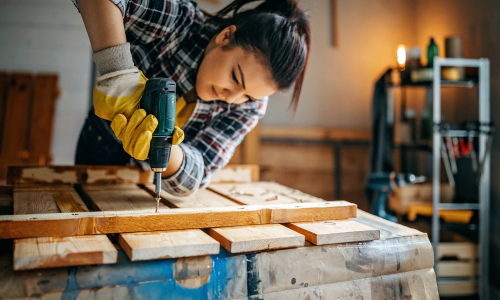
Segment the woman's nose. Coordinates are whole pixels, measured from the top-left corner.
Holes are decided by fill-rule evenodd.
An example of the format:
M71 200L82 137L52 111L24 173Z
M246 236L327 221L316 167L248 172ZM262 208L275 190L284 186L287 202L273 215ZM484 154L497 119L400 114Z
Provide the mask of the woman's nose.
M224 92L225 99L220 99L230 103L234 103L238 98L238 93L234 91L232 91L228 89L227 88Z

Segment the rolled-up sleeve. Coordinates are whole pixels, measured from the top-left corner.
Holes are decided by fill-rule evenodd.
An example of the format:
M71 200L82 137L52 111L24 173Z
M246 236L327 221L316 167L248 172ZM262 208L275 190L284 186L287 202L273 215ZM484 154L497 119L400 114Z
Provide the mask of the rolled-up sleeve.
M193 2L185 0L164 0L160 1L148 0L110 0L119 8L122 14L127 35L127 41L132 44L139 43L147 43L161 37L165 42L168 42L185 35L185 34L192 24L194 18L204 15L199 11L197 4ZM73 4L78 8L77 0L72 0Z
M267 98L255 101L250 101L237 105L230 105L226 111L213 118L206 127L201 130L193 140L180 145L184 153L184 160L179 170L172 176L163 180L163 188L168 192L174 195L181 196L187 196L193 193L200 188L205 188L210 182L212 175L227 164L231 158L236 148L241 142L246 134L254 128L265 113L268 99Z

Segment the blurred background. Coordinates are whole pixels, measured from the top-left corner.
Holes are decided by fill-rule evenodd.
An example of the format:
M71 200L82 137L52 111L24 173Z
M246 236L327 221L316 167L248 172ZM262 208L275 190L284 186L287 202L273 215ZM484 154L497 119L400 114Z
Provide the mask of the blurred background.
M291 93L281 93L271 97L266 115L237 150L231 164L260 164L261 180L274 181L327 200L343 199L356 203L362 210L373 211L373 192L366 189L369 176L374 172L391 171L427 176L427 183L399 189L388 200L387 212L397 217L400 222L431 234L431 212L424 211L431 206L432 150L428 129L432 88L428 57L429 51L435 51L431 42L432 36L437 48L436 56L474 59L487 58L490 64L489 78L479 78L477 70L456 68L440 74L449 85L441 90L441 115L443 122L461 128L478 121L479 79L489 82L490 117L494 123L500 119L500 2L496 0L385 0L356 1L346 0L301 0L299 4L309 12L312 29L312 47L305 81L296 115L288 109ZM91 48L81 17L70 0L1 0L0 5L0 51L1 107L0 118L1 180L5 180L6 164L73 164L78 136L92 102L91 93L97 74L91 58ZM491 135L491 188L487 187L491 200L488 243L481 246L490 248L490 299L500 299L500 219L494 217L500 213L500 140ZM471 170L473 162L470 154L461 151L455 159L458 169L452 185L443 165L441 171L441 201L478 203L477 170ZM441 234L443 242L457 241L477 252L479 217L475 210L463 219L453 221ZM440 292L443 297L477 297L477 279L468 284L440 285ZM376 158L371 147L382 144L389 149L392 166L379 168L372 166ZM201 9L213 13L232 1L228 0L197 0ZM459 266L463 271L459 277L477 277L476 256ZM20 104L14 119L7 112L8 97L19 97ZM45 83L43 108L36 108L40 81ZM380 138L378 129L388 124L389 137ZM472 142L472 148L478 147L478 141L462 138L451 144ZM379 81L383 95L377 95L375 85ZM380 111L385 119L377 124Z

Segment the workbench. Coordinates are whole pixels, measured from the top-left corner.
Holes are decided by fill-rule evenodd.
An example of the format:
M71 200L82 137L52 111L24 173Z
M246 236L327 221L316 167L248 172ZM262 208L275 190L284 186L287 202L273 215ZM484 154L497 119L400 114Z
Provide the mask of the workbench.
M380 239L370 241L322 245L315 245L308 241L302 246L284 249L232 253L221 247L218 254L189 257L171 258L141 261L131 261L125 250L115 243L118 253L116 263L39 269L24 271L13 271L12 239L0 239L0 299L365 299L439 299L433 265L433 250L426 234L385 220L357 209L357 217L350 219L380 230ZM250 196L237 198L239 202L248 205ZM238 172L233 170L229 177L234 179ZM88 174L78 178L89 181ZM301 202L309 197L301 194ZM64 182L65 178L59 177L58 182ZM280 197L280 201L286 201L286 197ZM153 199L150 206L156 205ZM4 231L1 235L11 234Z

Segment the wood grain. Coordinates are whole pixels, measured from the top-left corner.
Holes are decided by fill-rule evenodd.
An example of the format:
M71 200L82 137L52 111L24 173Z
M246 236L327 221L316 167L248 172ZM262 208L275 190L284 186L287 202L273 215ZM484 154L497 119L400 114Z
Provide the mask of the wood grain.
M186 197L182 197L174 196L170 194L163 190L161 191L162 202L169 207L174 208L185 208L218 207L235 206L240 205L220 195L205 189L200 189L191 195ZM144 186L149 192L154 194L155 188L155 184L149 184Z
M56 98L58 97L59 93L57 85L58 83L58 74L38 74L35 79L33 98L33 105L32 109L33 113L31 118L29 142L28 150L30 155L28 161L29 164L39 164L43 165L51 162L52 158L50 153L51 149L53 128L55 113Z
M232 253L236 253L285 248L303 246L305 241L304 236L279 224L267 224L267 225L232 227L210 228L208 231L209 235L220 242L221 246Z
M334 220L332 221L315 222L295 223L291 223L284 225L289 228L305 236L306 240L316 245L335 244L340 243L353 242L370 241L380 239L380 231L374 228L352 220Z
M31 104L32 74L12 74L8 81L6 102L2 111L4 110L3 127L0 155L0 178L6 178L7 166L14 164L26 164L29 156L27 146L29 134L29 126L27 120L30 113Z
M230 198L234 201L243 205L256 205L279 204L283 204L309 202L319 202L324 200L281 185L273 182L252 182L254 183L238 184L232 184L228 183L214 184L209 185L208 189Z
M74 236L79 235L153 231L220 227L225 226L237 226L288 223L298 222L331 220L353 218L357 216L357 205L344 201L286 204L236 206L232 207L163 209L159 214L152 211L132 211L92 212L72 213L0 216L0 238L4 239L13 238Z
M49 268L67 266L72 266L94 264L107 264L116 263L117 259L117 251L106 235L96 235L92 236L68 237L48 237L40 238L18 239L14 241L14 270L25 270L43 268Z
M82 188L90 197L95 205L102 211L134 211L155 212L156 208L156 200L146 191L133 184L119 184L114 185L83 185ZM160 210L170 209L163 203L160 203Z
M174 258L218 254L219 252L219 243L201 230L197 229L189 229L191 230L163 231L144 232L136 233L124 233L118 235L118 241L123 250L127 253L128 257L133 261L148 260L166 258Z
M62 204L66 204L68 206L63 207L63 212L88 212L88 209L79 196L71 186L61 185L23 185L17 186L14 187L14 214L18 215L29 214L39 214L60 213L61 211L58 205L57 200ZM65 201L60 200L65 199Z
M246 183L259 181L260 170L259 165L236 165L228 165L217 172L212 176L211 183Z
M69 184L107 184L128 183L145 184L152 183L154 174L152 171L145 171L136 167L114 166L91 166L80 165L76 166L13 166L9 167L7 182L10 184L33 183L46 183Z
M52 237L42 237L14 240L14 253L13 258L15 270L23 270L94 264L102 264L117 263L117 250L105 235L88 236ZM44 213L58 213L59 211L72 214L89 211L79 196L70 185L22 185L14 187L14 214L40 215Z

